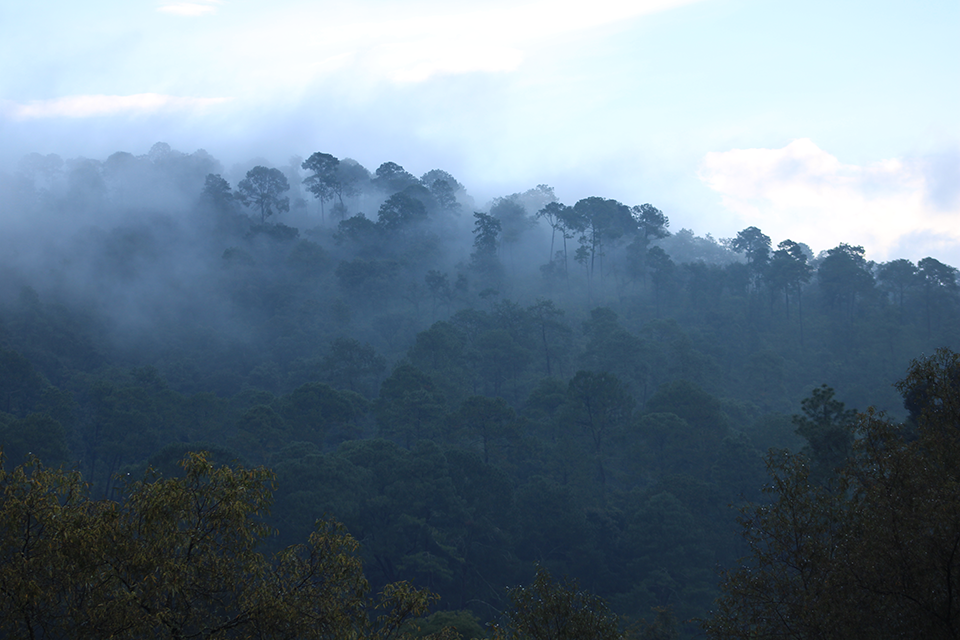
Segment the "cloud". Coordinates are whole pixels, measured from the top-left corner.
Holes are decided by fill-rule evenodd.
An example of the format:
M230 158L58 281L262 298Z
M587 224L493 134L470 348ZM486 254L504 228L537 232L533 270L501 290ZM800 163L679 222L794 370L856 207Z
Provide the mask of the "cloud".
M166 13L179 16L194 17L215 13L217 8L216 6L223 3L218 0L209 0L205 3L187 2L179 2L161 5L157 9L158 12Z
M0 101L0 115L13 120L26 120L48 118L81 118L120 115L133 115L166 111L181 111L203 109L226 102L233 98L204 98L172 96L153 93L145 93L124 96L116 95L85 95L69 96L47 100L32 101L24 104L8 101Z
M367 59L368 64L398 83L411 83L422 82L434 76L475 72L497 73L513 71L521 64L524 54L517 48L497 42L485 42L468 38L430 38L417 41L386 44L376 48Z
M866 165L845 164L807 139L798 139L779 149L740 149L706 154L699 169L699 178L721 196L723 206L741 217L744 224L760 227L776 241L789 238L823 250L844 242L864 245L870 259L887 260L902 257L919 258L935 251L954 260L960 259L960 211L955 198L944 197L942 175L944 162L931 163L928 159L889 159Z
M705 0L595 0L588 4L566 0L535 0L523 2L440 2L383 4L372 11L369 2L357 2L332 10L325 5L295 14L282 10L266 22L250 26L249 37L270 43L273 53L283 58L287 72L302 80L340 70L317 64L312 61L338 59L354 73L358 70L374 79L383 79L401 85L427 81L436 76L476 73L503 73L517 70L528 56L550 42L592 29L619 25L634 18ZM256 59L248 53L251 65L263 56L258 50Z

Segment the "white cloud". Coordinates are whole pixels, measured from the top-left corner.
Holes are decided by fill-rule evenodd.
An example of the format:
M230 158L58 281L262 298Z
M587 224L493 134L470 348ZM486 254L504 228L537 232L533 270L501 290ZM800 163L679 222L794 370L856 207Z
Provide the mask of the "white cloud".
M80 118L119 115L133 115L171 110L181 111L203 109L229 101L232 98L203 98L172 96L152 93L144 93L124 96L116 95L76 95L47 100L32 101L24 104L8 101L0 102L0 114L12 120L25 120L45 118Z
M885 160L863 166L843 163L808 139L798 139L780 149L741 149L706 154L700 168L699 178L721 196L723 205L740 216L745 226L756 225L776 241L788 238L809 244L816 250L830 248L842 242L864 245L870 259L887 260L902 257L917 258L933 254L956 260L960 255L960 210L956 206L944 207L930 197L935 181L928 175L929 163L919 160Z
M307 11L298 6L296 14L281 10L273 17L250 27L249 37L268 44L271 51L284 60L285 72L302 81L334 70L320 67L311 61L335 59L354 65L369 77L404 84L422 82L438 75L511 72L517 69L528 55L551 39L606 26L703 0L596 0L586 4L579 0L537 0L518 3L468 2L464 3L430 2L411 6L405 3L384 4L373 9L369 2L349 3L335 9L322 5ZM258 49L255 59L251 53L237 52L241 57L248 56L252 65L264 57ZM246 42L245 36L233 42Z
M426 38L418 41L385 44L376 48L365 58L368 65L398 83L422 82L436 75L476 72L507 72L515 70L523 61L523 52L516 48L499 42L485 42L471 38Z
M217 9L216 5L223 3L217 0L209 0L205 3L189 2L180 2L165 4L158 7L157 10L159 12L188 17L196 17L214 13Z

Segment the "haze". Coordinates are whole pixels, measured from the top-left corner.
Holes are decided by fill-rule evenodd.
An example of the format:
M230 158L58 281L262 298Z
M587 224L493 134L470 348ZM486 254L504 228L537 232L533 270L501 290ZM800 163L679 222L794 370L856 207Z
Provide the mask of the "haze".
M675 226L728 238L750 224L760 227L776 242L790 237L807 243L816 252L846 241L864 245L871 260L935 258L960 265L960 5L948 0L919 3L851 1L665 0L626 2L378 2L326 3L205 0L193 2L6 3L0 12L0 172L13 172L21 156L34 152L104 159L118 150L143 155L159 140L187 153L202 147L228 167L259 157L279 167L318 150L356 159L371 169L390 159L417 175L440 166L465 184L478 203L547 183L566 204L594 194L632 204L651 202L669 214ZM0 211L6 225L19 214L5 206Z

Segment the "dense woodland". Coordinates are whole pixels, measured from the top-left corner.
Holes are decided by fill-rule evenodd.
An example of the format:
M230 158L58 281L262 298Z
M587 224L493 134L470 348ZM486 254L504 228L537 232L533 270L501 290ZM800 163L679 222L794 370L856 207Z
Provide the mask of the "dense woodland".
M748 551L733 506L767 500L765 453L772 448L805 452L813 475L824 478L850 454L851 440L839 436L869 405L897 420L907 416L899 381L912 360L942 347L960 351L960 293L956 269L935 259L871 262L855 239L814 256L803 237L774 242L754 225L725 240L697 234L651 204L630 205L599 196L562 204L546 184L478 204L455 177L438 168L417 177L390 161L371 171L352 160L318 152L276 168L261 159L227 170L207 152L181 153L160 142L143 156L119 152L102 161L30 154L0 182L0 435L8 468L36 454L47 466L76 468L98 498L118 495L127 477L141 478L148 466L172 477L186 452L206 450L215 462L269 466L277 482L267 523L279 532L264 544L276 550L307 539L319 518L335 517L358 542L365 574L375 590L403 579L440 595L436 607L460 621L498 621L510 603L507 587L532 583L538 568L575 580L629 622L670 610L682 637L693 637L719 594L720 568L734 568Z

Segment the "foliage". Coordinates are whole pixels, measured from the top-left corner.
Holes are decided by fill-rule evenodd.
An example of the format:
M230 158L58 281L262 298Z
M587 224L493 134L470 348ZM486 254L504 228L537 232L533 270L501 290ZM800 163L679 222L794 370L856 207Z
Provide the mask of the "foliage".
M618 619L600 598L579 588L576 582L565 579L559 582L554 581L549 571L539 566L535 578L531 586L514 588L509 591L510 607L504 614L504 622L495 626L493 638L497 640L580 640L588 638L599 640L615 640L623 637L618 627Z
M261 224L276 212L289 211L289 198L281 194L289 190L289 185L285 175L279 169L257 166L247 172L246 177L237 184L237 199L243 204L259 210Z
M409 617L423 614L432 596L402 583L387 585L378 600L370 601L355 541L335 521L320 522L306 543L287 548L270 561L256 548L272 533L260 518L270 502L272 478L265 469L214 467L203 454L192 453L182 460L183 476L170 478L152 477L126 485L119 501L92 501L78 473L49 469L35 459L10 471L0 471L0 592L0 628L10 638L134 638L154 636L181 638L313 638L392 637ZM382 611L373 621L367 615L372 606Z
M955 638L960 636L960 596L955 587L960 571L956 550L960 544L960 466L960 385L956 384L960 355L941 349L935 356L914 362L898 389L906 394L923 385L925 394L915 432L871 410L859 416L851 460L840 470L837 491L810 481L811 468L805 456L777 452L769 457L774 499L770 504L745 508L742 513L743 534L752 549L748 565L725 575L716 612L703 626L713 638Z

